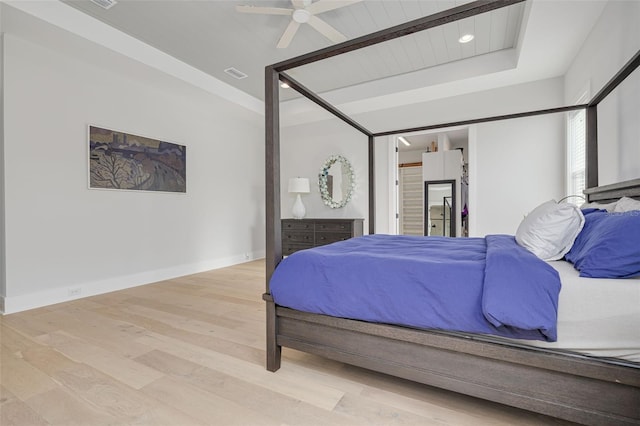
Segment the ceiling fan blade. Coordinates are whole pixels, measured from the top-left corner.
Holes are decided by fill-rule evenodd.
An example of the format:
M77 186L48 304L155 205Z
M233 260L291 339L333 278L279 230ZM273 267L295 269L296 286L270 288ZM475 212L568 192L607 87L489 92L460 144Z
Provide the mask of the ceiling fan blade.
M284 32L281 37L276 47L279 48L284 48L288 47L298 29L300 25L297 21L292 20L289 24Z
M237 12L246 13L260 14L277 15L290 15L293 13L293 9L278 8L272 7L264 7L245 5L239 5L235 7Z
M311 0L291 0L291 1L293 5L296 9L302 9L311 4Z
M319 32L330 40L335 43L346 41L346 37L330 25L316 16L312 16L307 23Z
M364 0L320 0L312 4L306 9L313 14L317 14L332 10L358 3Z

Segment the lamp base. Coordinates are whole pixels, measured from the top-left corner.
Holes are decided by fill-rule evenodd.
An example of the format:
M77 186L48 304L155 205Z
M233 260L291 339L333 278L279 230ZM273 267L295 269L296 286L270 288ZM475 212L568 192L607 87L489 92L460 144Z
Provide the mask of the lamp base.
M296 199L293 205L292 212L292 214L293 218L297 219L301 219L305 217L306 211L302 201L300 193L296 194Z

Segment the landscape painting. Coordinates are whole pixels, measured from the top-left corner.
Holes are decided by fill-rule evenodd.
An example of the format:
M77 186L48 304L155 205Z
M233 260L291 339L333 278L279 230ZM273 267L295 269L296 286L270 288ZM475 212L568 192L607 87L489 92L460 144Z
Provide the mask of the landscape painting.
M186 192L186 146L98 127L89 126L89 188L133 190L173 192Z

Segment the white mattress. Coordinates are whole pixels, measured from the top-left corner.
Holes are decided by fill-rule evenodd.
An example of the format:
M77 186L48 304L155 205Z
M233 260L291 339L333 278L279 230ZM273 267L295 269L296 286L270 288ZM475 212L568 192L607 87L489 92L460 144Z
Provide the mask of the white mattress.
M559 272L562 282L558 310L558 341L551 343L547 342L527 341L531 346L568 350L592 356L615 358L640 363L640 277L621 279L581 278L571 263L564 261L548 262Z

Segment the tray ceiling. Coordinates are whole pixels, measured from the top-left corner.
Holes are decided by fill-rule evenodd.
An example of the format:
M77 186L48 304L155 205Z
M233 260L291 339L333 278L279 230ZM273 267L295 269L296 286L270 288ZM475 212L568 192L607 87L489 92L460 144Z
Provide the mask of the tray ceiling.
M331 42L314 29L302 24L287 49L279 49L275 46L291 20L289 16L238 13L235 7L239 5L292 8L291 0L226 0L204 1L176 0L119 0L116 5L106 10L87 0L63 0L69 5L194 67L259 99L264 99L264 66L330 46ZM295 69L288 73L316 92L326 93L331 102L351 102L365 98L369 95L380 96L402 90L411 90L441 82L445 79L469 77L468 70L474 68L480 73L498 72L482 66L483 57L504 54L494 63L503 68L516 66L524 32L530 30L527 20L529 6L526 2L351 53ZM448 9L468 2L452 0L365 0L340 8L322 13L321 18L350 39ZM602 10L603 1L591 2L554 1L541 4L552 12L555 7L548 4L563 4L562 11L569 16L582 7L590 10L589 19L567 21L567 28L561 31L583 38L595 21L594 4ZM223 71L232 67L248 75L238 81ZM458 38L467 33L473 33L476 39L466 44L458 44ZM569 63L565 50L558 54L564 70ZM283 100L295 97L294 91L282 91ZM567 45L574 49L582 43L559 41L559 45ZM441 70L447 77L434 75L434 69ZM556 35L559 29L546 28ZM557 59L550 56L547 66ZM506 60L504 52L511 52Z
M289 0L155 1L121 0L107 11L88 0L65 0L67 4L183 61L260 99L264 96L263 82L264 66L325 47L333 44L313 29L303 24L287 49L278 49L275 45L291 20L288 16L237 13L236 5L252 5L287 8L293 7ZM321 91L346 87L356 84L429 67L515 46L523 15L524 3L505 9L431 30L291 72L315 90ZM366 0L355 4L322 13L323 19L350 39L466 3L462 1ZM248 78L236 80L223 72L230 66L247 74ZM463 46L456 41L465 33L474 33L475 40Z

